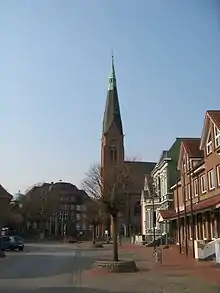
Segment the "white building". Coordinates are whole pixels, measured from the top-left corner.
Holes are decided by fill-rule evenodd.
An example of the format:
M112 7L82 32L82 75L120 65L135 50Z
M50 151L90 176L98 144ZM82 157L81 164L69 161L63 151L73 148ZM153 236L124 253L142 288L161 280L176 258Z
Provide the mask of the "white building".
M149 175L146 175L145 178L144 189L142 190L141 199L141 204L142 226L142 234L144 237L146 242L148 242L152 241L154 237L154 232L156 238L160 236L161 235L160 226L158 222L156 221L157 217L157 210L160 205L160 203L159 199L157 195L154 191L153 185L151 179Z
M151 173L151 178L146 177L145 179L144 190L142 191L141 202L142 226L142 233L145 237L147 242L153 240L153 236L154 228L155 226L155 238L170 234L170 227L169 222L165 221L161 221L161 212L173 209L173 193L171 188L175 183L178 177L177 166L178 157L179 155L180 145L182 138L177 138L174 143L168 151L166 150L162 151L160 159ZM153 224L155 221L155 225Z

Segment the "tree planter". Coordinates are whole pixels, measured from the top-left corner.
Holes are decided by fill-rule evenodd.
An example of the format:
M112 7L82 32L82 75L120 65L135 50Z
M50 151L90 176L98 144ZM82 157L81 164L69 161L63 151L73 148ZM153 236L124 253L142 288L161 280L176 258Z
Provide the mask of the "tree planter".
M165 249L169 249L169 245L166 245L162 248Z
M93 245L92 243L92 248L103 248L104 247L103 244L99 243L98 245L98 243L94 243Z
M122 273L137 272L138 270L136 265L134 261L126 261L118 260L120 261L102 260L98 260L94 262L93 267L98 270L115 273Z

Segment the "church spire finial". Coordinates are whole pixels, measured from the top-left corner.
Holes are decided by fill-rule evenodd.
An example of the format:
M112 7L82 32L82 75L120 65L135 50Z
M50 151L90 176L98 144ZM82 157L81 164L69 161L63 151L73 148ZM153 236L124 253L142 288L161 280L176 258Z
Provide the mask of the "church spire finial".
M116 78L114 64L114 59L113 50L112 52L111 67L111 72L109 78L109 83L108 90L114 90L112 89L116 88Z

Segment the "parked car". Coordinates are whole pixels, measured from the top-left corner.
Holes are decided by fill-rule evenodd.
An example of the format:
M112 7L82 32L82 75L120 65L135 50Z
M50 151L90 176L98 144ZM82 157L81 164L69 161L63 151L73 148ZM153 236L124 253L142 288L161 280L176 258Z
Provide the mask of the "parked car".
M0 245L2 250L9 250L13 251L16 250L23 251L24 247L24 242L22 238L18 236L2 236L4 237L0 237Z

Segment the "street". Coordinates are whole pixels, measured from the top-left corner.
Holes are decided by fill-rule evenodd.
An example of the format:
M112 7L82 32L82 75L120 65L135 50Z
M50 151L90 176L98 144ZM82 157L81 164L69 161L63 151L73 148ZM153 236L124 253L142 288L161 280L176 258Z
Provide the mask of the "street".
M178 292L183 293L187 292L202 293L208 292L213 293L219 292L219 271L207 263L197 265L193 260L187 260L184 256L180 256L174 247L164 251L163 264L155 264L152 255L152 248L146 248L138 246L124 244L119 249L119 255L121 259L135 260L140 272L134 273L114 274L96 271L92 270L92 264L94 260L101 259L111 259L112 255L112 245L106 245L101 249L91 248L91 242L77 244L53 243L31 243L26 244L24 252L7 252L7 257L0 260L0 293L52 293L108 293L112 292L117 293L173 293Z
M43 292L47 293L52 292L58 292L62 293L71 292L101 292L101 291L79 288L81 284L81 275L82 271L90 267L92 262L96 257L96 252L81 249L69 244L27 244L25 248L24 252L7 252L7 257L4 259L0 259L0 293L13 292L17 293L20 292Z

